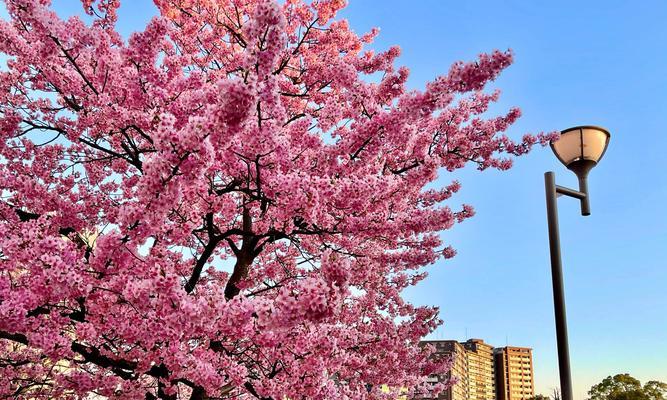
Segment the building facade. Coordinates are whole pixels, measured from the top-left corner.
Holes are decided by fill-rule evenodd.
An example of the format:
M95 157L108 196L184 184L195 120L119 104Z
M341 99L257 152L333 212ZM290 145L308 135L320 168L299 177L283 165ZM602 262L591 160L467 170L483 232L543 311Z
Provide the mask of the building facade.
M468 388L469 400L496 400L494 360L494 348L480 339L471 339L463 343L466 353L468 368Z
M451 357L453 361L451 370L443 376L436 375L429 377L429 381L433 383L444 382L454 377L456 383L437 397L438 400L526 400L534 396L534 383L532 357L532 349L523 347L506 347L497 349L480 339L471 339L464 342L448 340L425 341L421 343L433 345L436 349L435 356L445 359Z
M532 349L521 347L512 347L508 346L503 348L498 348L494 350L496 378L497 396L497 400L526 400L534 397L534 374L532 358Z
M448 381L452 378L456 379L456 383L440 394L437 398L439 400L468 400L468 372L466 351L463 345L456 341L452 340L442 340L438 341L434 341L424 342L433 345L436 349L435 356L444 358L443 360L452 358L452 366L449 372L445 375L441 376L437 375L429 377L429 382L436 383Z

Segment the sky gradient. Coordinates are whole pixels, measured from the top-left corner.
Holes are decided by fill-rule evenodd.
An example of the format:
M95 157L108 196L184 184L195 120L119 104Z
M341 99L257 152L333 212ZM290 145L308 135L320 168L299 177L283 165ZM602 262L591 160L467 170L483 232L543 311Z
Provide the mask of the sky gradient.
M575 199L559 198L561 236L575 399L585 399L588 388L608 375L627 372L643 381L654 379L667 381L667 180L665 169L667 102L667 2L645 1L638 6L625 1L555 2L508 1L382 0L352 0L342 15L360 35L376 25L382 32L373 47L380 50L396 44L404 50L398 63L411 68L410 87L421 88L457 60L472 60L479 52L512 48L517 61L493 85L504 91L495 112L500 113L517 104L524 114L509 134L518 139L523 133L558 130L583 123L604 126L612 133L611 145L600 165L589 176L592 216L582 217ZM536 392L547 394L558 385L556 349L543 182L544 171L555 170L558 184L576 187L576 177L559 164L548 148L539 148L518 160L509 172L467 170L441 176L442 185L458 178L464 186L451 204L467 203L474 206L478 215L442 235L445 241L458 249L457 257L430 268L430 276L405 296L417 304L439 305L445 323L430 339L481 338L495 346L514 345L534 348ZM124 36L141 29L156 10L149 0L126 1L120 10L119 27ZM53 3L62 16L80 11L79 1L57 0Z
M410 86L418 88L459 59L471 60L478 52L510 48L514 50L516 63L501 75L495 85L504 91L497 112L518 104L524 115L511 131L517 137L525 132L559 130L582 124L602 125L613 135L607 154L589 178L592 216L581 217L576 199L559 198L560 224L575 399L584 399L590 386L611 374L627 372L643 381L651 379L667 380L667 180L665 173L667 61L667 2L642 2L642 7L619 1L571 2L486 1L464 2L438 1L385 1L381 8L376 1L352 0L344 15L359 32L379 25L381 33L375 44L379 49L397 43L404 50L399 62L411 68ZM508 173L468 170L452 175L464 184L456 199L474 205L478 215L442 235L458 250L458 257L435 266L426 280L405 295L417 304L439 304L445 324L431 338L465 339L479 336L495 346L513 345L534 347L536 392L546 394L558 385L558 377L544 193L543 172L554 170L559 184L576 188L576 178L559 163L547 147L518 160ZM453 178L448 175L441 177L443 185Z

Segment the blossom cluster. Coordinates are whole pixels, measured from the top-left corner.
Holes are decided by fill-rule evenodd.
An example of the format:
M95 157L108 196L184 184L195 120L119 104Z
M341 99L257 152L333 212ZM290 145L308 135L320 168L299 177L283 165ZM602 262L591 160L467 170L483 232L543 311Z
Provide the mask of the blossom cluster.
M408 69L397 65L401 49L370 50L377 28L359 36L337 14L346 4L341 0L154 0L160 14L126 40L116 31L118 0L81 0L89 19L61 19L45 0L4 0L9 18L0 20L0 53L8 63L0 78L0 396L24 399L79 398L151 399L260 398L390 399L408 390L408 395L438 394L446 385L429 385L427 375L446 371L451 363L429 358L433 350L418 343L441 323L436 308L414 306L402 298L402 291L426 278L425 267L456 253L438 234L475 215L469 204L454 209L446 204L462 187L459 182L438 186L447 173L465 167L508 169L513 159L552 139L553 135L526 135L515 141L506 133L521 114L514 108L499 116L489 115L489 107L500 95L488 86L512 61L511 51L494 51L470 62L458 62L420 91L407 89Z

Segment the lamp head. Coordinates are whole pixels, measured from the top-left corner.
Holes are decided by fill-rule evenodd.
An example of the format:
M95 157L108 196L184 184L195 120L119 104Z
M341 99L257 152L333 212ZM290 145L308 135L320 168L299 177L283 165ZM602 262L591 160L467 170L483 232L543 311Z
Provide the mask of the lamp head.
M561 131L559 140L551 143L551 147L555 155L565 166L576 174L581 179L585 179L591 169L596 166L606 151L610 138L610 133L604 128L593 126L577 126Z

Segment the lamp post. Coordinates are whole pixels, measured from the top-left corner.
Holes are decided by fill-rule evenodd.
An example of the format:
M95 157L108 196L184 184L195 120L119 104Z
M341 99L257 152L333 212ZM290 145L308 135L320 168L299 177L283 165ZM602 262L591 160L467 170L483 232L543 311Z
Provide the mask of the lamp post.
M579 191L555 184L555 174L550 171L545 173L545 183L551 266L558 354L559 372L562 400L572 400L572 390L565 305L560 247L557 206L557 196L564 195L578 199L581 204L581 215L586 216L590 215L590 208L587 177L591 169L595 167L604 154L610 139L610 133L603 128L592 126L578 126L562 131L559 140L551 144L552 149L559 160L569 169L577 175L579 183Z

